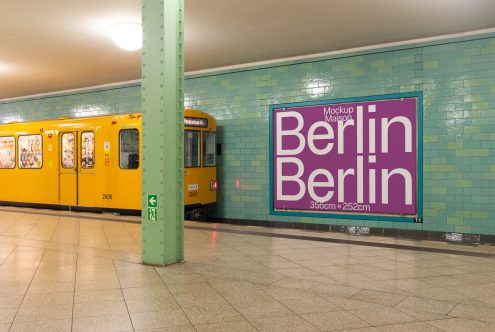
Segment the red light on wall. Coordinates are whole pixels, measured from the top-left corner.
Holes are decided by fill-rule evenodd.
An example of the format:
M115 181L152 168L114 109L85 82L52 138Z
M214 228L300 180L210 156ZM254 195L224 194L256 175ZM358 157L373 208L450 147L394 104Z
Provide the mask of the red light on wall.
M218 184L216 180L212 180L210 183L210 190L213 191L217 191L218 187Z
M237 188L240 188L240 180L238 179L236 179L235 184Z

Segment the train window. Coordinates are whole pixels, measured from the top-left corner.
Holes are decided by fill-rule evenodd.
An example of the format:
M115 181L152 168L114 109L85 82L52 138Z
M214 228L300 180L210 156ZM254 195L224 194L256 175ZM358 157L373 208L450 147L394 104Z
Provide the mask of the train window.
M184 167L200 167L200 132L196 131L184 130Z
M38 134L34 135L27 135L18 137L18 156L19 168L28 169L37 169L42 168L42 136Z
M203 162L205 167L217 166L216 165L216 133L214 132L205 132L207 131L203 132Z
M74 168L75 162L75 156L74 152L75 144L75 137L74 133L63 133L61 136L61 152L62 156L61 160L62 168L66 169L70 169Z
M81 135L81 167L85 169L89 169L94 167L95 159L95 140L93 132L83 132Z
M15 137L11 136L7 137L0 137L0 169L11 169L15 168Z
M136 129L126 129L120 131L120 169L139 169L139 131Z

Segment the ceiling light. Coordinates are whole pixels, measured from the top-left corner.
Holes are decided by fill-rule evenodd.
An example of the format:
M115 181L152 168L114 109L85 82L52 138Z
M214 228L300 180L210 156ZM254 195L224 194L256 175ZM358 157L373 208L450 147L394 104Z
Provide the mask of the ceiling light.
M110 26L110 31L113 42L119 47L125 50L130 51L134 51L140 49L142 46L142 31L141 24L135 23L117 23Z
M5 73L9 71L9 66L8 68L7 64L0 62L0 73Z

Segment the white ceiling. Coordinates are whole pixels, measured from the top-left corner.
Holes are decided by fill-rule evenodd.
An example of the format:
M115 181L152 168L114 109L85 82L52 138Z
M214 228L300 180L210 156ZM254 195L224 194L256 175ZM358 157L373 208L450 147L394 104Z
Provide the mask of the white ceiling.
M185 37L186 71L193 71L231 65L338 50L483 29L495 27L495 1L490 0L265 0L186 0L186 33ZM140 53L121 51L111 42L107 27L113 23L123 21L140 22L141 0L0 0L0 99L97 85L136 79L140 79Z

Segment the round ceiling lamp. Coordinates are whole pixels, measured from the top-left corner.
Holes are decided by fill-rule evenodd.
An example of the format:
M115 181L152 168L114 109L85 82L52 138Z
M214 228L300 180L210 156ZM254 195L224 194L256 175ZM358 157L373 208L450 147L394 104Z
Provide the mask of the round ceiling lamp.
M0 62L0 73L5 73L9 71L9 68L7 64Z
M119 47L127 51L134 51L140 49L142 46L142 29L141 24L135 23L117 23L110 26L110 31L113 42Z

